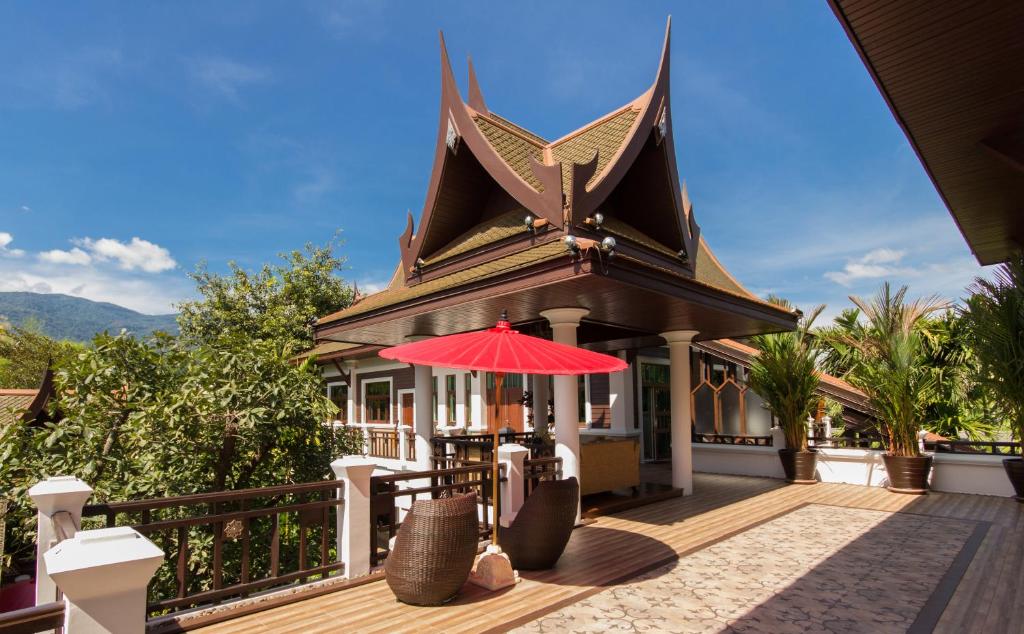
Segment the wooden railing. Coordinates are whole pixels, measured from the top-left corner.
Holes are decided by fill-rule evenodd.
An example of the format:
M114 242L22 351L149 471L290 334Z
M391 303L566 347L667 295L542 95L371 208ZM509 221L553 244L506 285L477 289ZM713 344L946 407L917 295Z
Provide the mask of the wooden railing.
M863 435L858 435L852 436L842 436L816 437L812 438L814 446L819 447L845 448L856 449L885 449L886 444L883 438L875 434Z
M400 459L399 435L399 431L393 428L383 429L368 428L366 431L369 443L369 455L373 457L396 459Z
M983 441L961 440L944 440L933 442L925 442L926 450L942 453L975 454L983 454L998 455L1010 457L1021 455L1021 443L1008 441Z
M406 450L406 459L410 461L416 461L416 436L414 430L405 430Z
M454 458L458 461L471 461L490 462L493 443L493 434L478 434L474 435L450 436L437 436L430 438L435 458L445 457ZM519 444L532 449L534 444L534 432L503 432L498 434L500 444L511 443ZM450 446L453 451L447 451Z
M336 523L332 513L339 512L338 481L327 481L85 506L83 513L84 523L95 517L107 526L131 525L165 551L165 561L149 585L148 614L158 614L244 596L257 591L307 580L312 577L327 578L343 568L335 553Z
M453 494L475 492L481 508L480 540L489 538L491 529L490 514L495 501L492 494L493 484L491 464L475 464L455 468L416 472L408 472L372 477L370 482L371 498L371 547L370 560L373 567L380 564L388 557L391 538L395 536L400 526L400 514L397 506L400 499L407 498L408 509L421 496L433 499L452 496ZM504 482L504 473L498 477Z
M558 457L540 457L542 458L528 459L524 461L524 496L527 497L533 492L539 482L546 480L558 480L562 478L562 458Z
M773 446L773 440L771 436L730 435L722 434L711 434L693 433L693 442L697 443L710 444L747 445L769 447Z
M64 601L56 601L7 612L0 612L0 633L7 634L33 634L43 632L60 631L63 626L65 607Z

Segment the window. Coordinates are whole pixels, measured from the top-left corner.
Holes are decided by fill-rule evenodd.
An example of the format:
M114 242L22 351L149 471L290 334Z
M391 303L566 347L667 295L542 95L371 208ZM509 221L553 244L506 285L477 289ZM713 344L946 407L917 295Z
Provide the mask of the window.
M391 393L391 386L390 381L376 381L364 383L365 396L364 403L366 415L366 423L390 423Z
M586 423L586 405L587 401L586 396L586 376L578 376L577 378L578 396L578 410L579 412L578 417L580 423Z
M438 379L435 375L432 379L432 401L433 405L432 409L433 413L432 422L436 425L438 421L438 409L439 405L438 394Z
M472 374L468 372L464 376L464 419L467 427L472 424Z
M327 394L329 398L339 409L336 415L336 419L342 422L347 422L348 388L348 384L337 383L327 385Z
M454 374L445 376L446 420L448 425L454 425L456 422L456 377Z

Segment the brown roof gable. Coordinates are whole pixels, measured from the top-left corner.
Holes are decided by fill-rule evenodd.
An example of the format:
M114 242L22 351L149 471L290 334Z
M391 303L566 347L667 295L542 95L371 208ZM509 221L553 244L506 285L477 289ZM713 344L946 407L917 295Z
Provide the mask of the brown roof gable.
M432 175L418 229L411 214L399 241L406 284L415 285L416 261L439 261L437 254L459 236L494 214L515 207L548 221L555 229L568 232L572 226L579 226L609 200L620 183L627 183L631 194L649 189L666 190L649 194L636 205L612 205L602 211L632 225L631 215L641 215L639 228L650 235L658 234L674 255L681 252L692 259L697 251L699 232L684 190L679 183L672 138L669 78L670 22L667 28L658 73L650 89L629 104L551 142L489 111L470 62L468 104L459 94L442 35L441 42L442 85L440 115Z

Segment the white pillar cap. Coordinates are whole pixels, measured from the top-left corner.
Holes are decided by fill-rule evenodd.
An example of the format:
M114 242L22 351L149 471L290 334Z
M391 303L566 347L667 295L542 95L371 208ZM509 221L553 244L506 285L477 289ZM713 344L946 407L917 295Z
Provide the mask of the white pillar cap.
M164 560L164 551L129 526L80 531L72 538L64 540L44 554L47 572L71 601L78 603L93 598L145 586Z
M73 507L79 509L92 494L94 490L87 484L75 476L56 476L38 482L28 490L28 494L35 504L39 511L48 516L56 512L69 509Z
M377 467L376 463L366 458L359 456L346 456L333 461L330 465L337 478L365 475L372 474L373 470Z
M666 340L668 344L677 343L690 343L699 333L699 331L691 330L676 330L660 333L660 336Z
M540 315L546 319L552 325L579 325L581 319L585 317L590 313L589 309L578 307L565 307L561 308L553 308L541 311Z

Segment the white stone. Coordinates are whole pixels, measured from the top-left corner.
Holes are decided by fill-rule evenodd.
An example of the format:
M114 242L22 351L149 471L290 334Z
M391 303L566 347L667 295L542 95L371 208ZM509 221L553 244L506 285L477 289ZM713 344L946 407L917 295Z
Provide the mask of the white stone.
M684 495L693 494L693 472L691 414L690 345L698 331L682 330L662 333L669 346L670 354L670 387L672 483L674 487L682 490Z
M506 481L502 483L501 497L501 510L500 517L502 524L506 526L510 524L524 503L524 463L529 455L529 450L518 444L503 444L498 447L498 457L499 463L505 464Z
M345 564L345 577L352 578L369 574L371 543L372 536L370 524L370 480L377 466L374 462L365 458L350 456L338 459L331 463L331 467L337 479L343 482L344 505L337 521L337 551L339 559Z
M54 601L57 595L55 583L47 573L44 555L56 542L57 538L52 519L54 513L65 512L70 514L76 530L81 524L81 514L84 505L94 490L86 483L74 476L57 476L40 481L27 491L37 508L36 572L35 601L36 605Z
M118 634L144 631L146 619L147 584L164 560L164 551L130 527L114 527L78 532L73 538L67 539L45 553L47 570L64 594L67 603L65 617L65 631L69 634Z
M508 556L497 546L489 545L484 553L478 557L470 573L469 582L491 591L495 591L516 585L521 580L517 571L513 569Z

